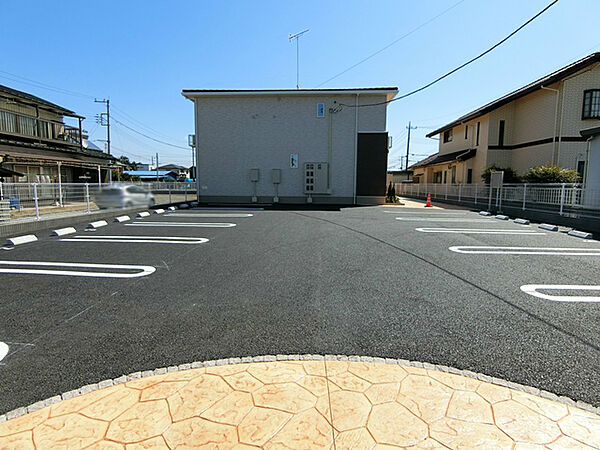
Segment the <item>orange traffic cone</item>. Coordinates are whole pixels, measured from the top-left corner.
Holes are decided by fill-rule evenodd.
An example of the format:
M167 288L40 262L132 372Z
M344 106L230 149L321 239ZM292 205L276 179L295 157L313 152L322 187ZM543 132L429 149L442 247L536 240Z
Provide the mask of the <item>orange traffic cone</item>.
M429 194L428 192L427 199L425 207L432 207L431 198L430 192Z

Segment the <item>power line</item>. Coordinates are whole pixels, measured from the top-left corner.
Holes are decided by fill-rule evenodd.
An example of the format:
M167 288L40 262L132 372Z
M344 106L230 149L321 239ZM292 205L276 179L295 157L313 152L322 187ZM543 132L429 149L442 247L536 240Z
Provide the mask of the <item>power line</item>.
M413 95L428 88L481 58L486 55L505 42L538 17L544 13L555 4L559 1L555 0L548 5L534 16L520 26L500 41L477 56L441 76L429 83L421 87L401 96L388 101L374 103L361 105L355 105L339 104L343 106L356 108L375 106L388 104L408 97Z
M90 99L94 99L95 97L89 95L74 91L69 90L44 83L40 82L8 72L0 70L0 73L4 74L2 78L10 79L24 84L28 84L40 88L45 89L59 93L84 98Z
M128 120L133 123L150 132L152 132L158 136L168 139L173 140L178 140L171 136L162 133L138 120L123 110L113 105L113 110L116 110L118 114L124 116L124 120Z
M117 123L133 132L158 143L176 148L187 150L189 151L189 148L170 143L160 140L154 138L135 129L130 127L122 122L114 118L112 119Z
M400 41L411 35L456 7L460 4L466 0L461 0L456 3L450 7L406 33L382 48L373 53L339 73L328 79L317 86L317 88L333 80L346 73L354 68L370 59L386 50Z

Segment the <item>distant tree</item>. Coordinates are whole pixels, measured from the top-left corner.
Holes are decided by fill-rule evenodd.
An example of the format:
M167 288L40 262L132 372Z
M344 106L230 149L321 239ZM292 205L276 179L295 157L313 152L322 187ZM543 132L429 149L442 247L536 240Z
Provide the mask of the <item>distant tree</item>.
M124 166L126 170L137 170L139 162L132 161L126 156L125 155L121 155L118 159L119 162Z
M525 174L524 178L526 182L531 183L576 183L580 181L580 176L577 171L565 168L547 163L547 164L541 166L533 167Z
M492 164L485 167L482 173L481 177L484 183L489 184L491 177L491 172L502 171L504 172L503 181L505 183L520 183L522 180L520 176L513 169L509 168L502 168L494 164Z

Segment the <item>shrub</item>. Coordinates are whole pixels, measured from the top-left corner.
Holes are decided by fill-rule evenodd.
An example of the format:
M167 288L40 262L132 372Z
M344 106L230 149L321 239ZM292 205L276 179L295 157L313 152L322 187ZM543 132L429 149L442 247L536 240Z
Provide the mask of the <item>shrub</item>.
M580 177L577 171L565 168L547 163L546 165L532 167L524 176L525 181L529 183L576 183L580 181Z
M491 177L491 172L504 171L503 182L506 183L518 183L522 181L521 177L514 170L510 168L502 168L493 164L492 164L485 167L481 177L485 184L489 184Z

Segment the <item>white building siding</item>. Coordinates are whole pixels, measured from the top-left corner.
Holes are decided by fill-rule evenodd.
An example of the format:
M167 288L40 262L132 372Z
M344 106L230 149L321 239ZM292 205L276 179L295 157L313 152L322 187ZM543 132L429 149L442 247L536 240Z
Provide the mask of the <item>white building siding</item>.
M356 95L304 95L203 97L195 99L196 133L200 187L200 196L237 197L247 197L255 195L249 176L250 169L259 168L260 178L256 185L256 196L273 197L276 193L271 178L271 169L281 169L281 183L278 187L278 197L304 197L304 180L303 165L307 162L328 162L328 131L330 116L329 109L345 104L340 111L331 115L332 130L331 191L330 197L353 198L355 182L354 162L356 128L355 121L358 113L358 132L386 132L386 105L354 109ZM385 101L385 96L359 95L360 105ZM290 154L298 154L299 169L290 168ZM325 103L325 118L317 117L317 103Z

